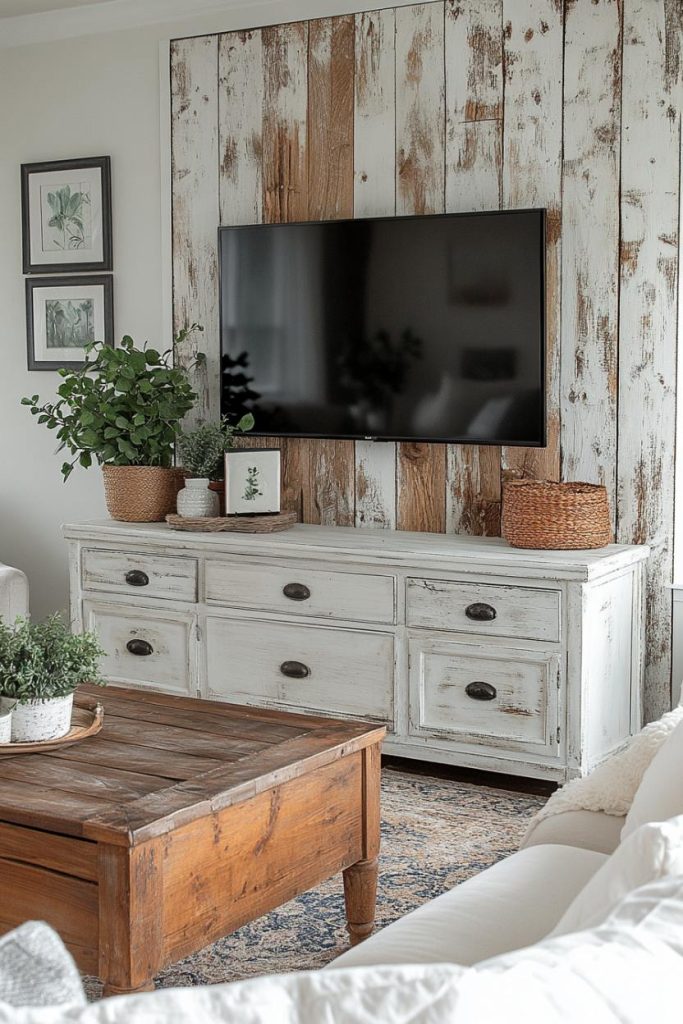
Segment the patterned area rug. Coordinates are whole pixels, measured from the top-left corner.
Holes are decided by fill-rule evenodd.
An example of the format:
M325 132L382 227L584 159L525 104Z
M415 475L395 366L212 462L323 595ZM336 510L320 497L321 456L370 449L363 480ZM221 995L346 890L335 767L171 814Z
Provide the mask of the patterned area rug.
M376 927L383 927L518 848L529 818L548 798L512 792L469 783L418 776L389 767L382 771L382 846ZM157 987L189 986L241 980L258 975L320 968L347 949L341 877L335 878L164 971L156 980ZM90 998L100 998L100 983L88 978L86 986Z

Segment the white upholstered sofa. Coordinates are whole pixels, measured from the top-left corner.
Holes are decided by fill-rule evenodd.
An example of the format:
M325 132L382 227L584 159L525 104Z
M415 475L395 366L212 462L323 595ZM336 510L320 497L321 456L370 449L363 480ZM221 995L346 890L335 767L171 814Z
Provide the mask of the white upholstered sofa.
M28 614L29 604L29 598L28 581L26 575L18 569L0 563L0 618L7 622L13 622L17 616L24 616Z

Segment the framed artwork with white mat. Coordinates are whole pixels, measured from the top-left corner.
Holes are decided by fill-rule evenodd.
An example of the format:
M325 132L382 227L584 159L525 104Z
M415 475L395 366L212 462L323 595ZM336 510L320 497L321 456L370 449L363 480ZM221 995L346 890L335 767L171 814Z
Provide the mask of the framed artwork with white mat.
M250 515L280 512L280 449L239 449L225 452L225 515Z
M86 275L78 276L26 279L27 351L28 370L57 370L61 368L78 369L84 365L84 346L91 342L100 341L113 346L113 279L111 275Z
M23 269L24 274L51 274L69 272L104 271L112 269L112 226L110 157L106 156L25 164L21 166Z

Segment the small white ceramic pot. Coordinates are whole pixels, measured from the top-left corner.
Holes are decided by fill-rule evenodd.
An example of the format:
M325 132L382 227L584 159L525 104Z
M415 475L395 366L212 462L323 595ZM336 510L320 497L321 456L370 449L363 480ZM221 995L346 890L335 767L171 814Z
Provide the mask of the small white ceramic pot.
M183 489L179 492L177 500L177 511L179 515L189 518L202 517L215 517L219 515L219 499L217 493L209 489L209 478L187 478Z
M11 729L11 742L36 742L60 738L70 731L73 702L73 693L68 696L43 700L32 700L24 702L17 702L12 712Z
M0 706L0 744L9 743L11 740L12 712L12 708L8 707L4 708Z

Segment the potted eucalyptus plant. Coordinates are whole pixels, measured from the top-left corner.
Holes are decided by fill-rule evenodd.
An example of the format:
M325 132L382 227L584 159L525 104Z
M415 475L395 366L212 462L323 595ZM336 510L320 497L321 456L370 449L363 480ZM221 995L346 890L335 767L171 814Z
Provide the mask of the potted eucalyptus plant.
M99 673L99 660L104 653L94 632L73 635L59 615L53 615L44 622L35 623L19 618L11 625L0 620L0 710L11 710L11 738L13 742L26 742L56 739L66 734L70 729L74 690L82 683L105 684Z
M220 422L204 423L194 430L182 433L178 437L177 452L180 463L187 474L184 489L178 493L177 508L179 515L201 517L218 515L220 510L220 497L223 488L224 464L224 454L233 446L235 435L243 434L254 428L254 417L250 412L242 416L237 424L233 425L224 417Z
M97 342L86 345L84 367L74 370L62 369L57 401L41 403L38 394L21 399L39 422L56 431L60 449L68 452L72 458L62 464L62 477L67 480L76 463L87 469L95 462L102 466L107 507L113 519L137 522L162 521L167 513L173 511L182 476L173 466L175 441L181 419L193 408L197 398L189 379L189 369L173 365L174 348L202 327L194 324L179 333L174 340L174 347L162 352L150 347L137 348L131 336L125 336L117 349ZM203 361L203 354L198 353L197 362Z

